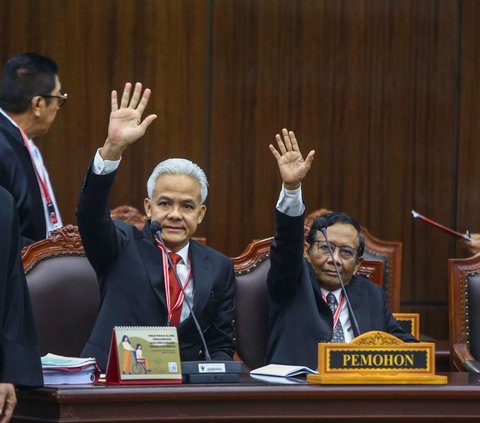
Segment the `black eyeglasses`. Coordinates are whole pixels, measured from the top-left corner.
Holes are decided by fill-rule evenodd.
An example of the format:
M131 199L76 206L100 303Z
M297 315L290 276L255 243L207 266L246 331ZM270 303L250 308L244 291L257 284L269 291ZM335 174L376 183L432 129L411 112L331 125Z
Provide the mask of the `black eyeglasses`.
M327 243L326 241L314 241L315 244L317 244L317 252L323 256L330 256L329 244L333 254L338 247L339 253L342 259L347 261L354 260L358 254L358 250L354 248L346 246L337 246L331 242Z
M47 98L56 98L58 99L58 103L57 104L58 108L62 108L68 98L68 94L66 93L60 93L59 95L55 95L39 94L40 97Z

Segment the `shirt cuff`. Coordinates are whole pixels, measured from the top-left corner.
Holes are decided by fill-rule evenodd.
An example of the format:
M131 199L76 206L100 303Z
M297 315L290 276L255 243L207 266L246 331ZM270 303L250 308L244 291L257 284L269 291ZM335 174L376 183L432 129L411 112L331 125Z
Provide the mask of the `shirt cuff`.
M294 190L287 190L282 184L282 189L279 196L276 207L279 211L291 217L295 217L300 216L304 213L305 209L303 202L302 195L301 186Z
M101 157L100 152L100 148L98 148L94 158L92 169L94 174L101 175L105 175L113 172L118 169L121 159L114 161L109 160L105 160Z

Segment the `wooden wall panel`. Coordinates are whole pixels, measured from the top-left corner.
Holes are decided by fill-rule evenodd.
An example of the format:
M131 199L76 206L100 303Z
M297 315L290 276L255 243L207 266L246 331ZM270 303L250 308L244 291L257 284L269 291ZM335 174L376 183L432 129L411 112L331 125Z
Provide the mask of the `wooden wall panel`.
M459 151L458 170L458 198L457 207L459 228L468 228L473 232L480 232L480 201L479 197L480 179L480 168L479 164L480 154L480 87L478 83L478 77L480 66L480 29L478 24L480 17L480 2L473 0L464 0L463 5L461 40L461 51L462 55L460 85Z
M410 210L415 208L448 224L453 222L452 205L455 175L454 140L457 53L458 3L451 1L255 1L232 0L214 2L211 162L223 164L211 168L213 192L211 199L217 232L208 232L209 240L233 255L251 239L273 235L273 206L279 191L278 171L267 147L276 132L285 126L295 130L305 153L310 149L316 149L316 162L304 185L307 211L325 207L350 213L379 237L405 242L403 302L428 304L427 310L440 308L446 316L447 304L446 261L450 251L450 238L411 220ZM446 332L446 320L427 330L438 335Z
M87 165L106 136L110 89L121 89L125 81L141 80L154 91L148 111L160 115L144 139L126 153L111 200L112 207L125 202L142 208L146 180L153 166L164 157L185 156L204 166L211 183L207 216L199 235L207 235L209 244L231 256L238 255L250 240L273 235L273 209L280 186L279 175L267 146L283 126L295 130L304 150L316 149L316 162L303 187L308 212L322 206L351 213L377 237L404 242L404 276L402 295L404 309L422 312L422 333L445 339L448 333L446 258L464 253L450 237L410 217L411 208L451 226L480 231L480 203L476 196L478 133L476 72L480 55L477 24L480 10L477 0L42 0L4 0L0 9L0 62L21 51L34 51L54 57L59 64L61 81L71 97L47 135L37 141L44 152L66 223L75 223L74 209Z
M154 92L147 113L158 113L158 118L146 136L125 154L111 199L112 206L127 203L142 208L146 181L155 164L167 157L187 156L202 165L206 165L205 123L208 17L207 0L101 0L70 0L16 1L4 0L0 9L0 32L2 36L1 61L19 52L33 51L50 56L56 60L60 68L59 74L65 91L70 95L68 102L60 112L48 135L38 140L49 168L65 223L75 223L74 210L83 178L96 149L104 143L110 108L110 93L112 89L122 90L125 82L143 81Z

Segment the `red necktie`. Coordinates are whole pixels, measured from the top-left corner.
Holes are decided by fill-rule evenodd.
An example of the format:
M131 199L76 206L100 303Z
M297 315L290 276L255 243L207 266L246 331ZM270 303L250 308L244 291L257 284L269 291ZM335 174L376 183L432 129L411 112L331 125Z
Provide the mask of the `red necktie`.
M172 310L171 325L178 326L180 319L182 308L182 304L179 304L176 308L175 306L181 291L181 286L179 281L177 281L174 270L181 259L181 256L173 252L168 253L174 267L169 267L169 277L170 299L170 303Z

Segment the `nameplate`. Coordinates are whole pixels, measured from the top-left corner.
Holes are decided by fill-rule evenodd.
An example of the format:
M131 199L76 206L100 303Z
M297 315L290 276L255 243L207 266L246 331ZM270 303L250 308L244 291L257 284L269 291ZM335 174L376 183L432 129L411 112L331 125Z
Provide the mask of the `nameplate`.
M435 375L435 343L406 343L387 333L378 331L373 331L361 335L349 343L318 343L318 351L319 363L317 375L307 375L308 383L331 384L447 384L447 377Z

